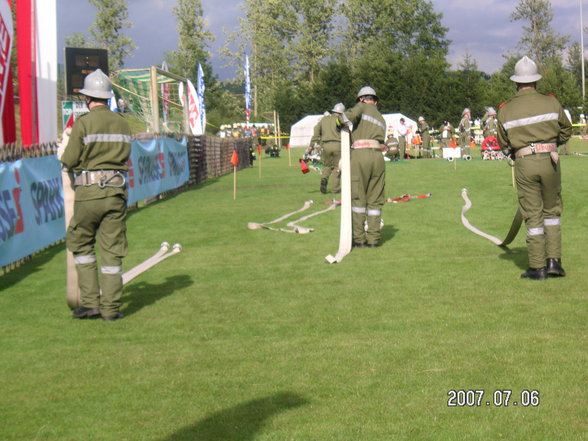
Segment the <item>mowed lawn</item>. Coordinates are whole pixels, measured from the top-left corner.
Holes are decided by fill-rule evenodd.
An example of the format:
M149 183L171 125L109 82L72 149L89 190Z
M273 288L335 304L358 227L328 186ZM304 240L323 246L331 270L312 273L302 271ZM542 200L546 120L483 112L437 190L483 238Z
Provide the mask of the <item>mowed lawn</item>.
M587 372L588 315L586 234L588 173L588 157L562 156L564 197L563 239L565 278L540 282L518 279L527 264L524 227L506 251L465 229L460 222L461 189L467 187L473 206L467 215L473 225L490 234L504 238L517 208L510 167L504 162L480 160L476 151L472 161L414 160L387 164L387 197L432 193L432 197L384 206L383 246L376 249L354 249L340 264L325 264L324 257L338 250L340 209L315 216L300 224L315 229L310 235L247 229L247 222L266 222L302 207L305 200L314 200L313 206L298 217L324 209L331 196L319 193L319 173L301 174L297 161L303 150L283 151L280 158L263 157L262 165L237 172L237 198L233 201L233 175L221 177L133 212L128 218L129 255L124 263L127 270L156 252L161 242L180 243L184 250L128 283L123 299L124 320L111 323L73 320L65 301L65 247L53 246L0 280L0 441L50 440L55 441L245 441L464 440L579 441L588 439ZM585 141L573 140L572 151L588 151Z

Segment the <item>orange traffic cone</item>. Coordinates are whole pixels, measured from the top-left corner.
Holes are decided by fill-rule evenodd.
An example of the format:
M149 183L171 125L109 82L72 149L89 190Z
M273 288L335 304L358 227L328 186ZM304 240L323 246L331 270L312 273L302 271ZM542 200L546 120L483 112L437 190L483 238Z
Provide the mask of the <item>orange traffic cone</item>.
M307 165L303 159L299 159L300 165L301 170L303 174L305 174L309 172L309 169Z

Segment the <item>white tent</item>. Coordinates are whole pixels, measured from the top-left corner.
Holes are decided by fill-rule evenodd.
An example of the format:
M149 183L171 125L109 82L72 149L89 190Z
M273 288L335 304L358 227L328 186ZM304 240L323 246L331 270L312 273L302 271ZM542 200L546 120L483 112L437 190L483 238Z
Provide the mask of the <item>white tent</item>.
M289 141L290 147L302 147L306 148L309 147L311 138L312 138L314 132L314 128L323 116L322 114L320 115L309 115L305 117L291 126L290 139Z
M290 147L308 147L314 131L314 128L323 116L324 115L309 115L292 125L290 135ZM400 118L404 118L405 123L413 134L417 131L417 122L400 113L394 113L392 114L382 114L387 124L386 137L391 133L395 134L395 129L399 124Z

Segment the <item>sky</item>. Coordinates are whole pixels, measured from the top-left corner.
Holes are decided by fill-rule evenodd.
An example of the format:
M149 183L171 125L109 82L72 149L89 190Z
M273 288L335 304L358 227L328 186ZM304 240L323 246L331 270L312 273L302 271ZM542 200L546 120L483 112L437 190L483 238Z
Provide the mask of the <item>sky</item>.
M442 23L448 30L446 37L451 41L448 60L456 70L467 52L472 55L481 71L492 73L498 70L504 62L502 55L513 51L522 35L523 22L511 22L510 16L519 0L433 0L434 10L443 14ZM128 0L129 10L129 20L133 22L133 28L123 30L138 47L125 63L125 68L143 68L161 64L165 53L177 48L176 20L172 13L176 0ZM239 18L243 13L240 0L202 0L204 15L209 30L215 34L216 39L208 48L212 55L210 59L215 73L221 81L233 78L236 74L234 67L222 67L227 63L217 55L218 48L225 46L226 35L223 30L230 32L238 26ZM62 61L65 38L75 32L89 36L88 28L94 21L95 8L85 0L57 0L57 19L59 60ZM551 26L561 35L570 36L570 42L580 42L580 2L583 2L584 27L588 26L586 15L588 4L587 0L551 0L554 17Z

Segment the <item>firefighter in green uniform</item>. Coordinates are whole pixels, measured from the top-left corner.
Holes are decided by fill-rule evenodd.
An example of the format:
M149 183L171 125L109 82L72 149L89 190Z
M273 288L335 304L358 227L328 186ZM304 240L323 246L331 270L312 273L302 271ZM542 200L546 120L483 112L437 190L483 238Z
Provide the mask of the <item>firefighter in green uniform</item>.
M75 194L74 213L67 230L66 241L68 249L73 253L79 283L81 306L73 311L73 318L97 318L101 316L106 322L123 318L120 308L122 290L122 260L127 254L126 224L127 198L124 173L128 170L127 163L131 150L131 130L124 117L111 111L108 106L108 99L112 96L110 79L99 69L87 75L84 81L84 87L81 91L90 111L75 122L69 140L60 159L64 167L75 174ZM98 242L101 264L99 273L94 244Z
M483 137L486 138L490 136L496 137L497 132L496 111L492 106L487 109L487 118L484 119L483 130Z
M386 127L386 122L377 108L378 96L373 88L367 86L360 89L355 106L345 113L344 120L353 124L353 130L351 134L351 180L353 247L379 247L381 236L381 213L385 200L384 192L385 184L385 164L382 152L385 148L384 143ZM367 219L367 233L364 227Z
M341 187L339 171L339 164L341 157L341 128L339 118L341 114L345 111L345 106L338 102L331 111L332 114L323 116L314 129L314 133L310 143L311 147L319 142L321 146L321 159L323 166L321 175L320 188L321 193L327 193L327 189L329 178L332 177L332 183L331 190L334 194L340 192Z
M460 132L460 142L462 149L462 155L470 155L470 144L471 126L472 128L471 119L471 113L469 108L465 108L462 113L462 119L461 119L458 127Z
M423 154L424 158L430 158L431 156L430 130L430 128L424 117L420 116L418 119L418 128L417 133L420 135L422 144Z
M501 147L515 156L515 176L520 210L525 221L527 232L526 242L528 251L529 267L520 277L543 281L548 277L561 277L566 275L561 263L561 229L560 218L562 213L561 186L561 166L556 148L566 143L572 133L572 126L556 97L542 95L536 91L536 82L543 77L537 72L537 65L526 56L516 62L514 75L509 78L516 83L518 92L498 110L498 140Z

